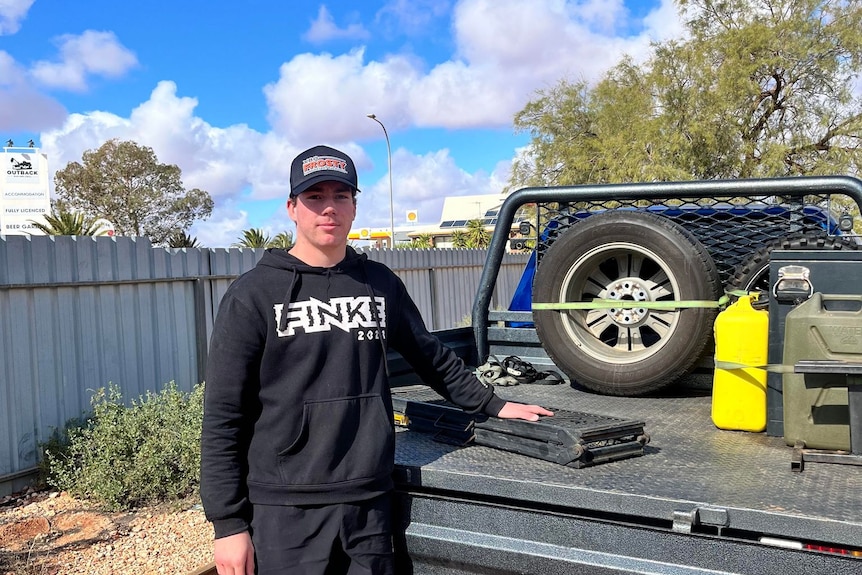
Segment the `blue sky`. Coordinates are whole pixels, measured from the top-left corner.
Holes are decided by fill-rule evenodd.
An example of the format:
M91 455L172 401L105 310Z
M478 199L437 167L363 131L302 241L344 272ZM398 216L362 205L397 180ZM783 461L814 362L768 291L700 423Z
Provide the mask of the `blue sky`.
M225 247L236 241L244 228L259 227L271 234L294 229L285 211L290 160L300 151L323 142L350 153L357 165L362 190L355 227L389 227L389 186L386 143L380 125L365 116L374 112L390 135L396 228L403 224L407 210L418 210L420 225L437 223L445 196L500 193L507 182L512 161L528 142L528 135L513 133L512 118L540 89L549 88L562 79L595 81L625 53L639 60L648 54L650 41L680 36L682 29L673 0L393 0L365 1L247 0L241 3L207 0L125 2L114 0L0 0L0 140L22 145L32 138L47 156L52 173L113 137L152 147L161 162L180 166L185 187L208 190L216 204L212 217L194 225L190 233L207 247Z

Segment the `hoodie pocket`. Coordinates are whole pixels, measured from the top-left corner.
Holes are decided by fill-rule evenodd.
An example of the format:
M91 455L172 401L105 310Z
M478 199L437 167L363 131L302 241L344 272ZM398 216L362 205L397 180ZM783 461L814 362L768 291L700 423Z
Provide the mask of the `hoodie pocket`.
M394 463L394 428L381 397L374 395L320 401L306 402L303 407L301 430L290 446L278 453L279 470L283 484L298 487L369 480L390 472Z

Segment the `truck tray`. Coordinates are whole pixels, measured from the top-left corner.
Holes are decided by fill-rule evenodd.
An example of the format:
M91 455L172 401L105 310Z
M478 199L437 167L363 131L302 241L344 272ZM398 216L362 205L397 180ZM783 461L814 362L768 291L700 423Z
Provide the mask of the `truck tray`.
M553 418L543 418L536 422L490 418L484 415L468 414L429 389L419 386L393 390L393 405L396 423L416 431L433 434L435 440L456 445L475 444L505 450L575 468L581 468L606 462L643 455L643 447L649 440L643 422L549 407L555 414Z

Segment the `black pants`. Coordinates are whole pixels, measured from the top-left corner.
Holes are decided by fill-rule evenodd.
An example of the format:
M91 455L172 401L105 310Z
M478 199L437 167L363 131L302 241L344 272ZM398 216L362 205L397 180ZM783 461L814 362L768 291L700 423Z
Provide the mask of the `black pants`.
M307 575L390 575L394 574L392 538L391 495L386 494L370 500L353 503L303 507L263 505L255 505L250 529L255 550L257 575L273 575L278 574Z

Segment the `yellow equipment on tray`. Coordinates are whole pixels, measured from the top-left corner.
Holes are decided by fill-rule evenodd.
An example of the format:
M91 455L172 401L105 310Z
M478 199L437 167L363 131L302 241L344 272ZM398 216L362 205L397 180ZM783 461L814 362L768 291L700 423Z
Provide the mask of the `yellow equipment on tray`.
M751 303L753 295L744 295L717 315L714 326L716 367L714 373L711 418L716 427L723 429L759 432L766 430L766 404L767 372L762 366L766 366L768 355L768 311L754 308Z

